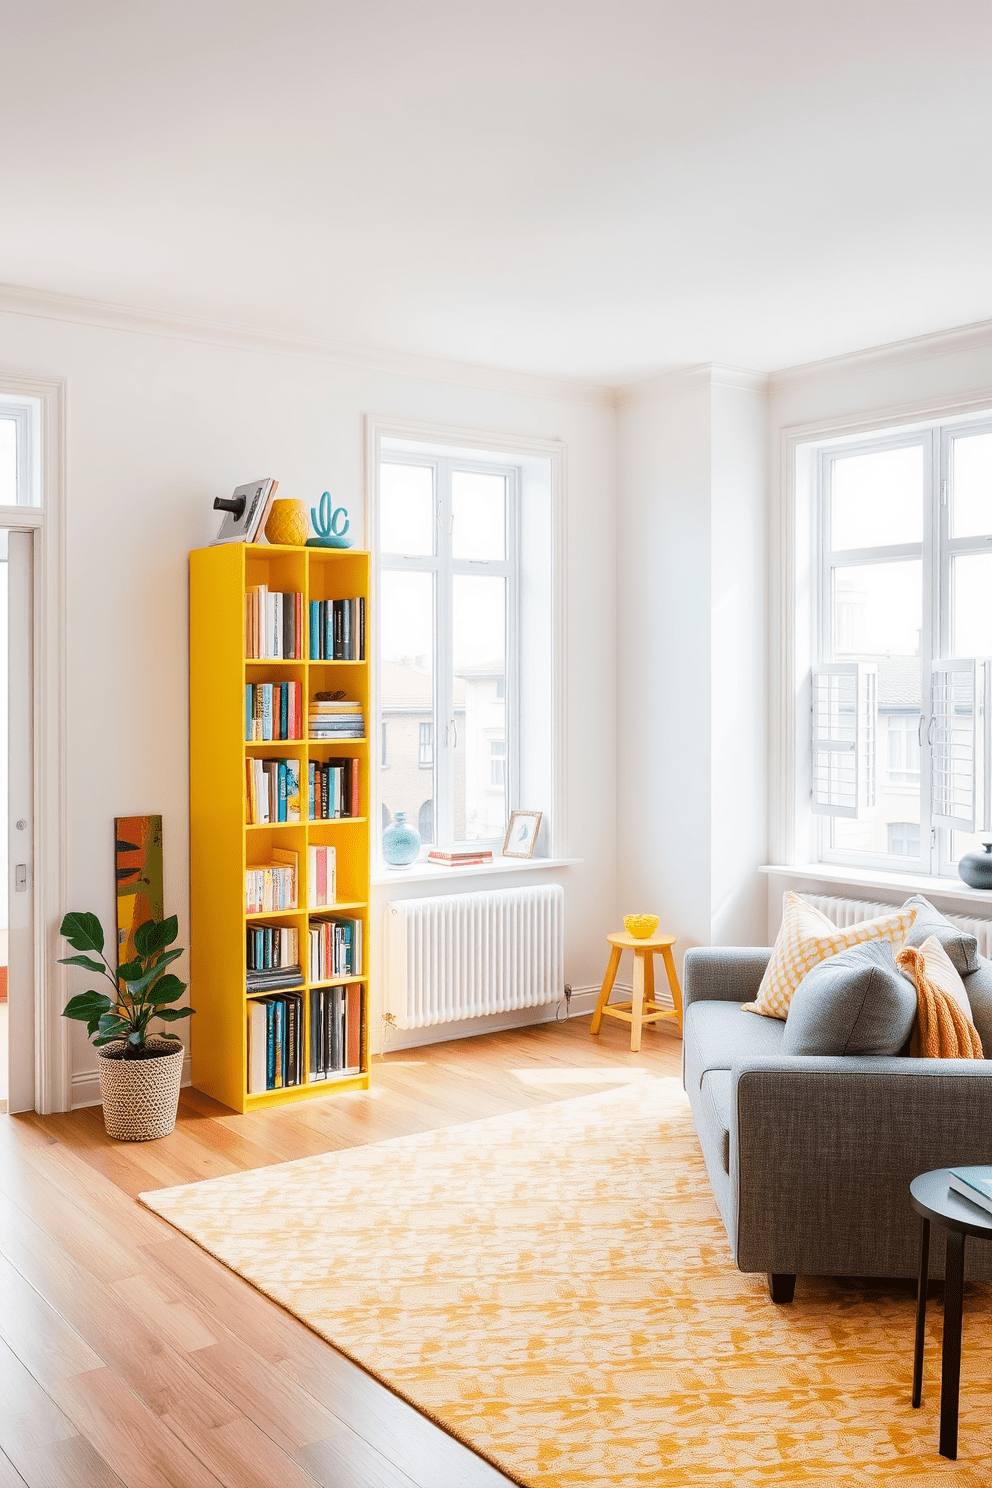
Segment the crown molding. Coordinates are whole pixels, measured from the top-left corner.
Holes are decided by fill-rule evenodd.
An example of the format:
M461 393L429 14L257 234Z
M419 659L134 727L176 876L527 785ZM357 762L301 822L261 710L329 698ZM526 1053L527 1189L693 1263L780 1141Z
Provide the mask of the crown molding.
M778 370L770 374L769 387L773 392L799 383L835 373L845 374L861 370L882 369L914 361L975 351L992 350L992 320L987 320L813 361Z
M708 363L679 368L617 387L614 392L617 409L635 406L683 387L698 385L710 387L718 386L762 394L767 392L769 385L769 373Z
M201 320L197 318L0 283L0 312L60 321L137 334L151 335L272 355L326 362L357 369L543 399L578 401L612 409L615 400L612 386L502 369L438 357L271 334L249 326Z

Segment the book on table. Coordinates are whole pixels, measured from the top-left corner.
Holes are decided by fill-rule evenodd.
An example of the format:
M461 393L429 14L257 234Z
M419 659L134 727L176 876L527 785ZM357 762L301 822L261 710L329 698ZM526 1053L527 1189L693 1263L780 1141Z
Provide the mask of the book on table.
M949 1184L950 1188L980 1207L988 1213L992 1215L992 1166L973 1166L949 1170Z

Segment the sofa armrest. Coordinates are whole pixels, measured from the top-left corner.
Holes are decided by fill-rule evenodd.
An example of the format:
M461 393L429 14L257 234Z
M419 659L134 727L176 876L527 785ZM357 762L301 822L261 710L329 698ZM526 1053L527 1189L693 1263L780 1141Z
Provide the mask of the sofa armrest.
M909 1207L908 1184L916 1174L945 1166L987 1163L992 1117L992 1061L924 1060L890 1057L753 1056L736 1063L732 1070L731 1182L738 1200L737 1259L742 1269L788 1273L911 1276L917 1263L919 1220Z
M694 1000L721 1000L742 1003L754 1000L771 955L771 948L733 947L695 947L686 951L683 966L683 1004L686 1009Z

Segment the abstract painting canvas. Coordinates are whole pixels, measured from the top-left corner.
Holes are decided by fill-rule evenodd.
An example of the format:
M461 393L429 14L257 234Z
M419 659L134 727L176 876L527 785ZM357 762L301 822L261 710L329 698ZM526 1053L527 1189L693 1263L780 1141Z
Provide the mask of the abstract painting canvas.
M163 852L162 843L162 815L115 818L115 857L118 937L118 965L125 963L134 956L134 931L148 919L161 920L164 916Z

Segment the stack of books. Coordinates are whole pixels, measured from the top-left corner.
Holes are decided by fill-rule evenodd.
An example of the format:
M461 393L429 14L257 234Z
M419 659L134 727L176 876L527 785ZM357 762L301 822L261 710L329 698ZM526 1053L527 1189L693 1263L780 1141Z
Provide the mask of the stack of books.
M303 979L299 953L299 931L292 927L270 926L249 926L246 931L246 965L247 989L249 993L279 990L302 985Z
M271 852L272 862L267 865L257 866L247 869L245 874L246 896L246 914L271 913L297 908L298 864L298 852L287 849L273 848Z
M264 742L286 739L301 739L303 722L302 684L294 682L246 684L245 713L245 742Z
M282 822L300 822L299 776L300 762L290 759L265 759L251 758L246 761L246 820L249 825Z
M310 601L309 609L309 656L311 660L365 660L365 598L360 597L340 600Z
M444 866L453 867L464 867L492 863L492 850L472 849L462 851L456 852L448 852L440 850L431 850L428 854L428 861Z
M324 763L310 761L309 766L309 820L318 820L347 817L357 817L361 814L359 796L359 775L360 763L358 759L331 759Z
M302 594L297 592L286 593L269 591L265 585L249 588L245 597L245 656L254 659L302 659Z
M311 921L309 931L309 966L311 983L362 976L362 921L358 919L328 919Z
M992 1166L972 1166L950 1171L949 1187L988 1213L992 1213Z
M248 1011L248 1093L253 1094L303 1083L303 1002L301 993L284 993L277 997L262 997L250 1000Z
M334 847L310 845L308 849L308 907L312 909L333 906L336 901L336 851Z
M364 718L362 704L358 701L343 699L332 699L325 694L317 693L310 705L309 720L309 735L311 739L324 739L334 741L343 739L364 737Z
M310 994L310 1080L314 1081L360 1073L362 1066L362 985L357 984L312 990Z

